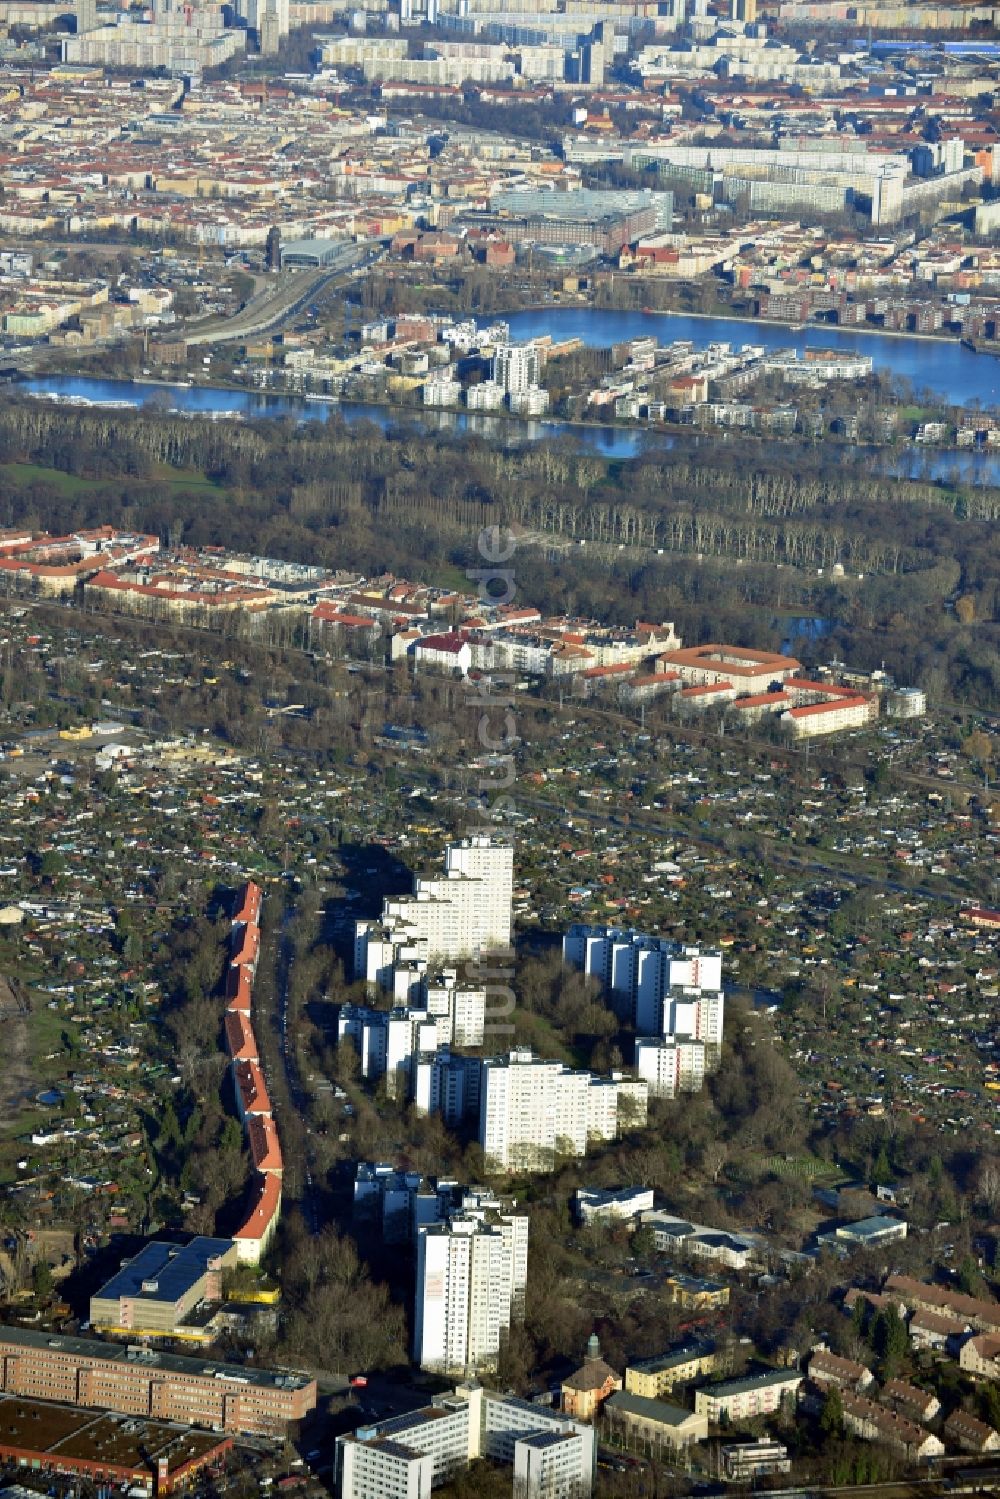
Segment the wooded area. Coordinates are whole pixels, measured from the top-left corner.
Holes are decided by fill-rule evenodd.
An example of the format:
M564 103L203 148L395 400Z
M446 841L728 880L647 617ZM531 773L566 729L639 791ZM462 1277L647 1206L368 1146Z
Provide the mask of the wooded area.
M474 552L473 538L482 525L503 521L529 534L518 555L519 596L546 610L586 613L612 620L673 618L689 640L726 636L739 643L772 644L762 612L815 613L828 625L823 645L862 668L884 663L899 680L924 685L932 695L993 709L1000 700L1000 491L872 475L862 453L844 453L834 468L828 454L788 443L678 443L676 450L617 461L578 451L570 441L506 449L473 437L450 437L342 423L207 423L161 414L60 410L14 400L0 413L0 463L24 462L99 481L85 486L34 481L2 488L4 524L27 524L57 532L106 521L157 533L171 545L221 545L346 568L457 583Z

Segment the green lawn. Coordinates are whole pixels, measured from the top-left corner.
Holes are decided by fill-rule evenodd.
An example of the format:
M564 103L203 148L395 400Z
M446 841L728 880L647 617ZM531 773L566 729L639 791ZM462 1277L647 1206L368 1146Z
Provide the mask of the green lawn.
M65 495L73 495L106 487L119 482L125 476L109 476L105 478L93 478L66 473L61 470L28 463L0 463L0 479L15 487L25 487L34 483L46 483ZM158 465L149 476L142 480L129 482L166 484L177 488L221 492L221 487L213 480L195 470L179 470L166 465Z

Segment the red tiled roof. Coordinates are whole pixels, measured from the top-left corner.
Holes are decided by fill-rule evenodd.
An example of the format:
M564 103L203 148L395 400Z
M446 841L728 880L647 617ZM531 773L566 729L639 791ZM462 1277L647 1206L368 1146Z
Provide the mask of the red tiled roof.
M256 1062L241 1062L234 1062L234 1076L242 1107L242 1113L271 1114L271 1105L262 1071Z
M281 1195L280 1179L274 1173L262 1173L257 1178L255 1185L255 1196L253 1204L244 1222L233 1236L236 1241L262 1240L266 1235L272 1223L277 1217L280 1209Z
M235 1061L258 1061L258 1051L255 1035L248 1016L243 1012L234 1009L227 1011L224 1017L224 1025L227 1047L231 1058Z
M870 700L862 695L859 694L844 698L839 698L818 703L800 706L787 710L789 716L799 718L811 715L817 715L846 708L852 708L867 704Z
M247 1133L249 1146L254 1168L259 1172L282 1172L283 1163L277 1129L272 1117L254 1115L248 1121Z

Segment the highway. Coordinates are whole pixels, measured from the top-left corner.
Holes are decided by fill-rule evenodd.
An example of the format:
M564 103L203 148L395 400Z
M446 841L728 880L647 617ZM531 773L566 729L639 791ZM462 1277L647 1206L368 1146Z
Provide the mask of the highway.
M364 264L369 257L371 246L367 243L351 243L344 245L337 253L334 263L316 270L287 271L269 281L263 292L250 299L236 316L228 319L214 319L200 327L196 325L183 333L184 340L189 346L212 345L258 336L296 318L311 301L320 296L340 277Z

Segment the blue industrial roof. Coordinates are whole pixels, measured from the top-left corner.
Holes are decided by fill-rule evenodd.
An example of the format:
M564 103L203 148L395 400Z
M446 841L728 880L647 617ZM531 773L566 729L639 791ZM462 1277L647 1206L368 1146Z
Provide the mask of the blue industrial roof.
M228 1253L232 1248L233 1240L199 1236L186 1246L160 1241L150 1242L97 1292L97 1299L144 1298L157 1301L174 1303L180 1300L205 1273L211 1261ZM151 1289L142 1289L147 1283Z

